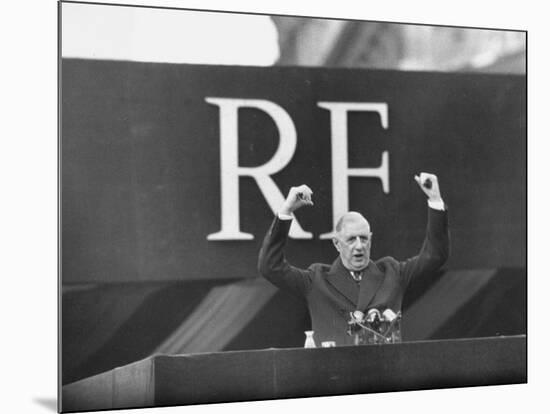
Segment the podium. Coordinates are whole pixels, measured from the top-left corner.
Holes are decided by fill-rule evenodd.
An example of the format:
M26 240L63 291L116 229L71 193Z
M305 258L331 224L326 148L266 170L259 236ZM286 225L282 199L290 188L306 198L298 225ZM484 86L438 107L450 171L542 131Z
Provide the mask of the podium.
M61 408L63 412L243 401L409 390L520 383L527 381L526 335L515 336L436 341L423 341L394 344L305 349L274 349L181 355L158 355L63 386Z

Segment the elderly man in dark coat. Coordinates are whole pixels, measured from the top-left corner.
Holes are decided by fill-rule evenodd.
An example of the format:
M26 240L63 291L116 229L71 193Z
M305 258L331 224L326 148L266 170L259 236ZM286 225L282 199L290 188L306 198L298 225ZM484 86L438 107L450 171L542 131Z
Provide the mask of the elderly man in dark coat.
M308 305L316 342L333 341L338 345L350 345L354 343L353 337L347 333L351 317L361 321L373 308L391 319L401 311L403 296L411 280L423 274L436 271L446 262L449 251L449 242L446 207L441 197L437 178L434 174L422 173L414 178L428 198L428 221L425 240L417 256L401 261L389 256L374 261L370 257L372 234L369 223L359 212L349 212L343 215L337 223L334 233L333 243L339 255L331 265L316 263L305 269L292 266L285 258L284 249L294 210L307 205L313 205L311 189L305 185L291 188L283 206L274 220L263 242L259 257L259 270L262 276L278 287L303 297Z

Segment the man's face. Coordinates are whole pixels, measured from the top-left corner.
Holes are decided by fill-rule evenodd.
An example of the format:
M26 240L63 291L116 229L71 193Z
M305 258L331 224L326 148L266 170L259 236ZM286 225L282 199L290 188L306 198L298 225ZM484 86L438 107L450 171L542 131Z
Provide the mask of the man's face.
M362 217L354 217L344 221L340 230L335 235L333 242L338 252L345 267L349 270L358 271L364 269L368 265L370 257L371 239L372 235L368 222Z

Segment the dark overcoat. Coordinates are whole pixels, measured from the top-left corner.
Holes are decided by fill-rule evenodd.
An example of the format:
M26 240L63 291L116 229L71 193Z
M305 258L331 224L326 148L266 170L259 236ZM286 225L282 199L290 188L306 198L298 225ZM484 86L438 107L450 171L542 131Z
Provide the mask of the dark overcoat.
M359 310L366 314L369 309L376 308L382 311L389 308L396 313L401 311L402 301L407 287L413 279L427 273L437 271L445 262L449 254L449 240L447 218L447 211L428 208L428 221L425 239L419 254L404 261L399 261L391 257L385 257L375 261L370 261L363 274L362 281L358 285L352 278L339 257L330 265L318 263L312 264L306 270L290 265L285 258L284 251L291 220L282 220L275 217L263 242L259 256L259 273L276 286L299 296L306 300L311 318L315 339L318 345L324 341L335 341L337 345L353 345L353 338L347 332L350 311Z

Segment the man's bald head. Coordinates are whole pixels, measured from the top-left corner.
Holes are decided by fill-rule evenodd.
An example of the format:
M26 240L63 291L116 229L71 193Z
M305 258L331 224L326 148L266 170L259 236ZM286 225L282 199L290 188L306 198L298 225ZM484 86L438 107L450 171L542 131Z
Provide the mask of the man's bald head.
M355 271L361 270L368 266L370 258L371 237L372 235L368 221L359 212L348 212L341 217L336 224L333 240L333 243L340 255L342 262L347 269Z
M365 224L368 228L369 233L370 231L370 225L361 213L353 211L351 211L342 215L336 224L335 229L335 233L340 233L345 225L350 224Z

